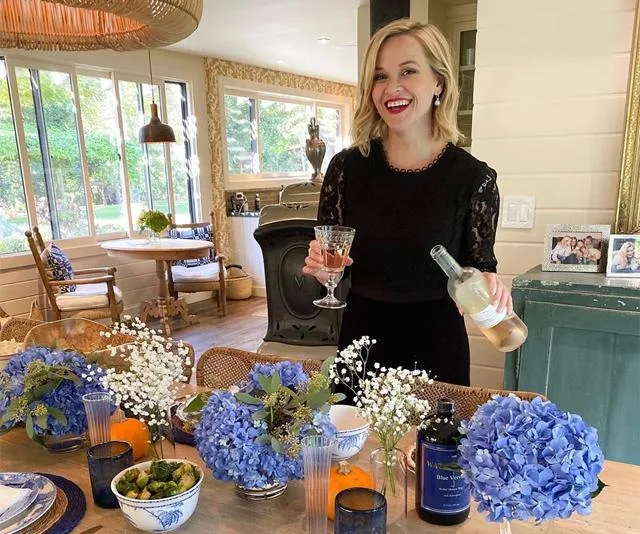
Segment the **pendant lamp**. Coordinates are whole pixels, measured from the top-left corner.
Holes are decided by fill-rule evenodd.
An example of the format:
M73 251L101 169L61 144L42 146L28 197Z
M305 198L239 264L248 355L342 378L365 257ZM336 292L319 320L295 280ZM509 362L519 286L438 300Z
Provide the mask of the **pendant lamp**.
M161 143L174 142L176 141L173 129L168 125L161 122L158 115L158 108L155 102L154 97L150 49L148 52L152 96L151 111L151 117L150 122L139 130L139 143Z
M197 27L202 16L203 0L0 0L0 48L14 48L58 51L91 50L108 48L121 51L160 47L176 43L191 34Z

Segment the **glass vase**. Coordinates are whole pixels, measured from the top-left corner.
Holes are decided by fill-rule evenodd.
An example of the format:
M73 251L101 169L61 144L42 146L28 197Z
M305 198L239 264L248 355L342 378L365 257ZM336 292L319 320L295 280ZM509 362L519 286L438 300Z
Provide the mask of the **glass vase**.
M148 228L146 229L147 237L147 241L152 243L156 243L160 241L161 232L157 232Z
M517 520L511 521L503 520L503 522L499 523L499 534L546 534L550 532L553 524L553 520L537 523L532 518L531 520L523 521Z
M387 502L387 518L390 523L400 518L406 518L408 513L407 494L407 456L405 452L399 449L386 449L381 447L374 450L370 457L370 465L374 483L374 489L383 495Z

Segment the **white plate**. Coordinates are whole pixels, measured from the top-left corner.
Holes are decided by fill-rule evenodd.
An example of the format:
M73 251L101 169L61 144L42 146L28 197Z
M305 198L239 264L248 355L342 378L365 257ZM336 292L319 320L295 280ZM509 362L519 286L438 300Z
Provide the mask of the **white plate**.
M54 483L46 477L31 473L6 473L3 475L21 475L25 477L33 477L37 491L37 495L32 505L8 523L0 525L0 534L12 534L21 531L39 519L50 509L54 502L56 497L57 489Z
M34 501L38 494L36 476L30 473L0 473L0 483L1 485L18 489L26 489L31 490L24 497L13 505L0 515L0 527L8 524L19 514L25 511Z

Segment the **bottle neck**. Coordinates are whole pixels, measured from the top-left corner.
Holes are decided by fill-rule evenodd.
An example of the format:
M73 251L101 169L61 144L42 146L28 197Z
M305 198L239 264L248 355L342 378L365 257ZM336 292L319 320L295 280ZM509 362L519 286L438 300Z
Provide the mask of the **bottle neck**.
M443 245L436 245L431 250L431 256L450 279L461 279L463 275L463 269L453 257L449 253Z

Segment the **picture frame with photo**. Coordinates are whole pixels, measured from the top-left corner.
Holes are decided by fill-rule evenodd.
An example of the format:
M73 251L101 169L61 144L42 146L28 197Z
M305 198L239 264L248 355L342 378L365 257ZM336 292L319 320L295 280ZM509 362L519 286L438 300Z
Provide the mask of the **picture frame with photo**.
M545 236L544 259L542 265L542 271L549 271L588 272L586 273L604 272L607 258L607 254L610 232L610 225L586 225L564 224L548 224Z
M640 234L611 234L608 247L608 257L606 275L608 277L640 278Z

